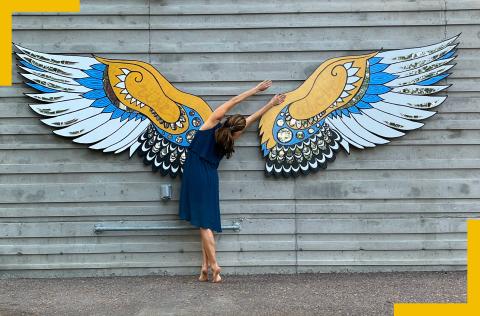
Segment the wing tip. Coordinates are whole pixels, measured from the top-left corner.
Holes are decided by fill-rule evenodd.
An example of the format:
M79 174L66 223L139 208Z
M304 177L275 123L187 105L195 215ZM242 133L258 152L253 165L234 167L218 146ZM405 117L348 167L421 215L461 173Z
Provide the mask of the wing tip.
M462 31L460 31L460 32L450 38L451 39L456 39L460 37L462 33Z
M461 32L457 34L440 42L439 41L439 45L441 43L447 43L448 46L451 42L452 43L458 39L462 33L463 32ZM455 46L459 44L460 43L456 43Z
M25 96L35 99L37 99L33 96L37 94L35 93L29 93L23 92L22 94Z
M24 52L24 48L25 50L26 48L20 45L19 45L16 43L12 41L12 45L18 49L20 51ZM17 54L16 51L15 53Z
M44 104L28 104L28 105L34 112L43 116L46 115L40 111L40 110L36 108L43 105Z
M340 142L339 142L340 144L344 149L347 154L350 155L350 147L348 142L342 137Z
M57 127L57 128L59 127L55 125L51 122L51 118L43 118L45 119L40 119L41 122L47 125L53 127ZM56 133L60 130L54 130L53 132L58 135L62 135L63 136L62 134ZM36 110L32 108L35 112L36 112Z
M66 137L68 138L73 137L78 135L72 135L74 136L66 134L64 130L66 128L60 128L62 129L53 130L52 132L57 135L62 137ZM48 123L47 125L49 125ZM43 123L43 120L42 121Z

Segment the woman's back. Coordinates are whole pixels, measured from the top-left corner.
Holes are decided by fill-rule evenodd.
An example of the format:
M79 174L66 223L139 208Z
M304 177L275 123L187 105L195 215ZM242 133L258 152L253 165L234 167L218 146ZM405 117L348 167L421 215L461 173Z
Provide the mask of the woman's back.
M224 155L219 153L216 148L215 134L215 130L221 126L221 123L219 123L214 127L209 129L201 130L197 130L197 131L189 147L187 155L188 160L188 153L192 151L199 155L203 159L214 165L217 169L221 159L222 159Z

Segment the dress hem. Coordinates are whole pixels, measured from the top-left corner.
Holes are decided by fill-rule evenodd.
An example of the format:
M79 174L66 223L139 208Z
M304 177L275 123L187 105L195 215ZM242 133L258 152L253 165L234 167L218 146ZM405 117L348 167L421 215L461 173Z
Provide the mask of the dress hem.
M221 227L220 229L212 227L207 227L209 226L203 225L198 223L181 216L180 214L179 217L179 218L183 220L188 221L191 225L196 227L198 228L202 228L206 229L207 228L212 230L218 233L221 233L222 231Z

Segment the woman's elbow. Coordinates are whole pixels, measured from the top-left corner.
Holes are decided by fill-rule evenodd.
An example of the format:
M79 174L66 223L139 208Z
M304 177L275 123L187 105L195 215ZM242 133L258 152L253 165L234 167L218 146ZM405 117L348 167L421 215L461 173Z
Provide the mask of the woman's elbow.
M215 110L211 115L213 119L220 121L221 120L225 117L225 111L221 110Z

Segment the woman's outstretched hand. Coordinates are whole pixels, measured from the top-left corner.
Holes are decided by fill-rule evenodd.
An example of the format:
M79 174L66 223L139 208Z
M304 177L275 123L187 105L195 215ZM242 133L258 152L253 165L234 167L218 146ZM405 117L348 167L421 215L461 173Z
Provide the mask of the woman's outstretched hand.
M284 94L276 94L276 95L272 97L268 104L272 106L278 105L284 102L286 97L286 95Z
M242 130L244 130L249 126L255 121L259 119L260 119L263 114L274 106L282 103L285 101L286 95L284 94L276 94L270 101L261 108L259 109L254 113L247 117L246 122L246 127ZM239 137L241 133L237 133L236 137L238 138ZM271 82L270 80L270 84L271 86Z
M258 91L264 91L270 87L272 86L272 81L270 80L265 80L263 81L256 86L255 89Z

